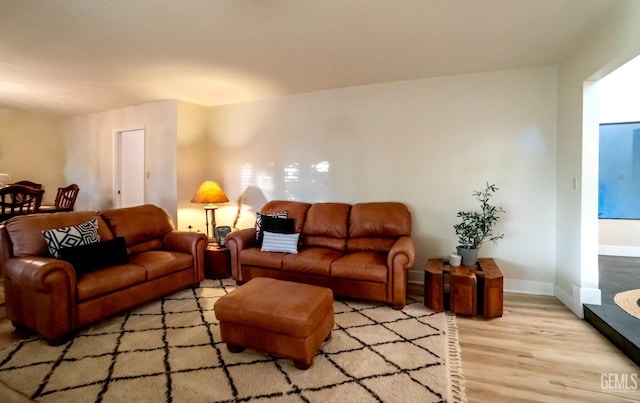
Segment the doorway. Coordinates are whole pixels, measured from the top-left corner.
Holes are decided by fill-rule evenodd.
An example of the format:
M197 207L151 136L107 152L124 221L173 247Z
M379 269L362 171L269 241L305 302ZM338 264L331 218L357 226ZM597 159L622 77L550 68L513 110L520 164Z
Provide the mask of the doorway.
M140 205L145 203L145 132L144 128L137 128L131 129L116 131L115 136L115 158L114 165L115 169L114 198L114 208L128 207Z
M601 79L598 84L599 106L599 124L630 124L630 122L640 122L640 111L637 106L640 101L640 57L639 55ZM599 253L604 255L640 257L640 220L628 217L624 219L618 218L598 219ZM634 180L631 176L632 172L625 172L619 161L630 160L633 165L639 163L633 154L633 144L629 144L625 149L620 150L622 153L615 163L616 184L621 184ZM630 204L637 204L636 195L633 190L638 186L632 186L629 190L625 189L621 196L634 201Z

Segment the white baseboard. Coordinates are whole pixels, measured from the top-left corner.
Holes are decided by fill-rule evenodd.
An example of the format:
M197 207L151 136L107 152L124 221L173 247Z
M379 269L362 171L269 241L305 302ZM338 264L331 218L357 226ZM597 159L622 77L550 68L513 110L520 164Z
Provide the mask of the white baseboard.
M555 296L575 314L580 318L584 318L583 304L601 305L601 290L592 288L580 288L575 285L572 285L572 290L571 294L567 293L564 289L556 286L555 289Z
M410 271L412 270L408 271L408 282L413 283L424 283L424 270L418 271Z
M634 257L640 257L640 247L621 246L609 245L599 245L599 252L598 250L599 255L615 256Z
M556 286L554 292L556 298L557 298L575 314L581 318L583 317L582 307L578 304L573 302L576 300L568 293L561 288Z
M504 291L509 292L529 294L552 296L554 295L553 291L554 287L554 283L535 281L526 280L508 279L504 279Z

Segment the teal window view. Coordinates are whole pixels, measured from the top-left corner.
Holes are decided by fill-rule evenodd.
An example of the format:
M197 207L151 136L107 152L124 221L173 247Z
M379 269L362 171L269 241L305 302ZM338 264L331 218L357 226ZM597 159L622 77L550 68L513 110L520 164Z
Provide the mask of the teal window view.
M624 123L601 124L599 142L599 190L598 197L599 207L598 217L605 219L640 219L640 122L628 122Z

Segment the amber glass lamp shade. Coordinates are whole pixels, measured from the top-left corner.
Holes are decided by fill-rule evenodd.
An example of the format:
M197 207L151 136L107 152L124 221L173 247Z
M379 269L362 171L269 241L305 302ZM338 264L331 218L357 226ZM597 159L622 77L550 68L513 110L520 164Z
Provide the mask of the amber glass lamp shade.
M214 181L204 181L199 187L191 200L192 203L206 203L205 210L205 219L207 236L209 241L213 241L215 233L216 224L215 219L215 209L218 208L212 204L215 203L219 203L228 202L229 200L218 183ZM210 224L212 228L212 233L209 232L209 211L211 211L211 219Z
M199 187L191 200L192 203L217 203L228 202L229 200L220 186L217 182L213 181L204 181Z

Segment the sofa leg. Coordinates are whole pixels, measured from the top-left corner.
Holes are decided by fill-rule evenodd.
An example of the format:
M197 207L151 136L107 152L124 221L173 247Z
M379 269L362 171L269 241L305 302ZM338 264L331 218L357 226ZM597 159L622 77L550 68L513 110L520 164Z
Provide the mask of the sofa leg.
M12 320L12 324L15 330L14 331L15 334L18 338L23 339L29 338L35 335L35 333L23 325Z
M71 339L70 335L63 335L52 339L47 339L47 342L49 346L58 346L62 345L66 343Z
M243 351L244 351L245 348L241 346L229 343L227 343L227 349L232 353L239 353Z
M297 369L301 370L305 370L311 367L313 360L312 358L310 362L305 361L293 360L294 365Z
M402 310L404 308L405 304L393 304L392 307L395 310Z

